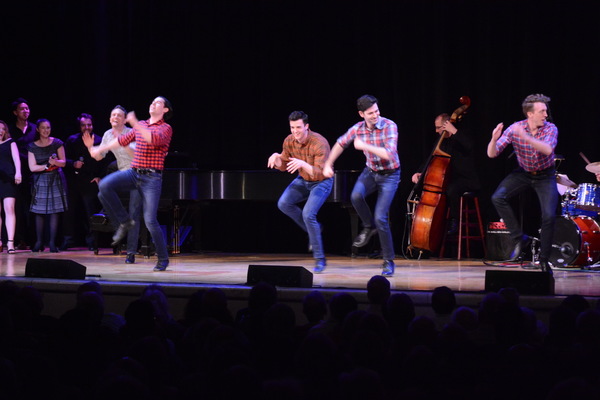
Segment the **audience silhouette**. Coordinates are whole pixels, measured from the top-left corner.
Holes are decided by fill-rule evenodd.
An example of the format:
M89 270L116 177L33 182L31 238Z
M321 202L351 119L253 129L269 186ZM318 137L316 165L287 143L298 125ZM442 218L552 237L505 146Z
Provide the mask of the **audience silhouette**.
M44 314L44 300L39 290L7 280L0 281L0 399L27 399L42 398L85 399L134 398L138 400L231 399L370 399L379 400L412 399L495 399L512 398L532 400L597 399L600 394L600 312L583 296L569 296L548 313L547 326L532 309L521 306L518 291L508 288L484 296L478 308L458 304L454 292L445 286L435 289L431 297L431 313L418 313L409 294L395 293L377 276L367 285L369 303L361 308L351 292L337 292L328 298L319 290L310 291L303 299L301 312L297 314L291 306L279 300L277 287L263 281L250 290L247 306L233 314L225 292L218 288L200 289L188 298L180 320L174 319L165 289L156 283L144 287L138 298L130 302L122 315L106 311L102 287L98 282L86 282L78 287L72 308L56 318Z

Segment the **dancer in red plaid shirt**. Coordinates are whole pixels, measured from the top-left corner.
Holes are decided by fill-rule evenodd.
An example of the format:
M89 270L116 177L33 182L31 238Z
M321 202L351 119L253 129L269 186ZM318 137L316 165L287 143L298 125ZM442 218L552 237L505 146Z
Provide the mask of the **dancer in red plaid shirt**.
M394 261L395 255L392 236L389 224L389 210L400 181L400 163L397 150L398 132L396 124L391 120L381 117L377 99L370 95L364 95L357 100L358 113L364 120L351 127L345 134L338 138L325 164L323 172L324 176L329 177L333 176L333 164L343 151L353 143L356 150L363 151L366 157L366 166L356 182L351 195L351 201L363 225L362 231L353 242L353 246L358 247L365 246L374 234L378 233L382 249L382 255L384 260L382 275L389 276L394 274L395 266ZM379 192L373 214L365 198L376 191Z
M120 136L108 144L90 148L90 153L92 157L120 146L128 146L132 141L136 143L131 169L116 172L109 175L100 182L99 189L99 198L111 219L117 223L118 227L113 238L113 245L119 243L126 235L127 231L133 227L135 223L122 204L119 197L119 192L128 192L134 189L138 190L142 199L144 221L150 233L155 246L158 259L153 271L164 271L169 263L166 241L157 219L158 204L160 199L162 187L162 174L164 167L164 160L168 151L172 136L172 127L165 122L171 117L173 111L170 103L165 97L158 97L153 100L149 108L150 119L143 121L139 121L134 112L128 112L127 121L133 129L129 132Z

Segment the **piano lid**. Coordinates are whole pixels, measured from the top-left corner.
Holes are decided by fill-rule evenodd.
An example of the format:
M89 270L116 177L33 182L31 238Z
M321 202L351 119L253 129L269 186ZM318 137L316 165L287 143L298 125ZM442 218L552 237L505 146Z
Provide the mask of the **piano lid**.
M265 201L277 201L285 189L297 175L275 170L240 170L200 171L193 169L164 169L162 199L191 200L242 200ZM351 190L360 172L353 170L349 171L335 171L334 186L327 201L349 203Z

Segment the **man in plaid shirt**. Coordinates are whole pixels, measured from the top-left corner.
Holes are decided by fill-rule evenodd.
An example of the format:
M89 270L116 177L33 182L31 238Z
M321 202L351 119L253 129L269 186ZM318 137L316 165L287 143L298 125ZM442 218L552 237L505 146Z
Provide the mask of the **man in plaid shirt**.
M500 184L492 197L492 201L499 215L504 221L515 244L508 261L514 261L522 259L522 253L530 239L524 234L511 206L509 200L529 188L534 189L540 202L542 220L541 225L539 263L539 267L534 264L527 266L533 268L540 268L545 272L552 274L551 266L548 261L551 253L558 196L555 173L554 150L557 144L558 131L555 125L547 121L550 98L541 94L533 94L526 97L522 104L522 109L527 119L511 124L503 133L503 124L499 123L493 131L487 150L488 157L493 158L500 154L511 143L517 157L519 167L508 175Z
M127 114L127 122L133 129L129 132L120 136L107 144L89 148L92 158L120 146L128 146L132 141L136 142L131 169L116 172L109 175L100 182L99 189L99 199L111 218L118 223L118 227L113 237L113 245L119 243L126 235L128 230L134 226L135 222L124 208L119 197L119 192L128 192L134 189L139 191L142 201L144 221L155 245L158 259L153 271L165 271L169 263L168 252L165 239L157 219L158 204L160 199L162 187L162 174L164 167L164 160L168 151L172 136L172 127L165 122L171 117L173 111L170 103L165 97L158 97L153 100L149 108L150 119L140 122L132 111Z
M323 136L309 129L308 117L303 111L294 111L288 116L291 134L284 140L282 153L273 153L268 160L268 167L299 174L284 191L278 202L279 209L295 221L298 226L308 233L310 246L315 260L314 273L322 273L326 266L326 260L322 242L321 227L317 219L317 214L332 190L333 178L326 178L323 174L323 165L329 154L330 150L329 144ZM306 200L303 210L297 205Z
M343 151L353 143L355 148L366 155L366 166L357 180L351 195L351 201L363 225L363 229L354 241L352 246L359 247L365 246L374 234L378 233L382 249L383 263L382 275L389 276L394 274L395 266L394 261L395 255L392 236L389 224L389 210L400 181L400 163L397 150L398 132L396 124L391 120L381 117L378 105L378 101L374 96L364 95L357 100L358 114L364 119L350 128L345 134L338 138L325 164L324 175L328 177L333 176L333 164ZM365 198L376 191L379 192L373 214Z

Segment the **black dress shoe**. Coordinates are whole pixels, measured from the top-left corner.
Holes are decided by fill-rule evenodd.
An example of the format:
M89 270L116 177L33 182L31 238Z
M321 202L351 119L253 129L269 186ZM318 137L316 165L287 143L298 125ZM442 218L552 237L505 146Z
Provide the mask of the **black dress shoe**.
M551 276L553 273L551 266L551 263L547 261L539 261L539 263L531 263L525 264L521 266L523 269L532 270L540 270L543 272L549 273Z
M377 229L373 228L363 228L352 244L352 246L357 247L362 247L366 245L377 231Z
M112 238L113 241L111 245L115 246L124 239L128 231L135 225L135 221L130 219L127 222L120 224Z
M523 237L523 238L516 243L509 257L506 261L516 261L522 259L522 256L525 249L529 243L530 239L526 236Z
M44 250L44 246L40 243L42 242L36 242L33 248L32 247L32 252L43 252Z
M544 260L539 262L540 268L542 271L551 275L553 275L553 272L551 267L551 263L547 261Z
M134 253L130 253L126 255L126 258L125 263L128 264L134 264L135 262L135 255Z
M167 269L169 262L168 260L159 260L153 269L153 271L157 272L161 271L165 271Z
M393 260L384 260L383 265L382 275L385 276L391 276L394 274L395 270L395 264Z

